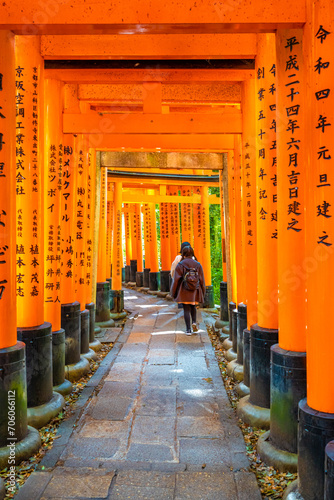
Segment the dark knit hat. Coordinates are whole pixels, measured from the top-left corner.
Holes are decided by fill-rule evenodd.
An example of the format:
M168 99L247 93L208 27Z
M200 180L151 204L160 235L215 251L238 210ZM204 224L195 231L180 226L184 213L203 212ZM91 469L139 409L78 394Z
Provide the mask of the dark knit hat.
M179 252L181 255L182 253L183 248L185 248L187 246L191 246L189 242L184 242L181 244L181 248Z

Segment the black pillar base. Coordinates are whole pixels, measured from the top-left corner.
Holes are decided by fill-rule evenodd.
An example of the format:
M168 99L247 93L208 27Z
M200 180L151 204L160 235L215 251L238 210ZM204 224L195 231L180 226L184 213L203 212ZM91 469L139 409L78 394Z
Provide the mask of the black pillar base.
M125 269L126 268L122 267L122 282L126 281L125 280Z
M80 324L80 303L76 301L76 302L61 305L61 326L65 331L65 365L68 365L78 363L80 360L81 343Z
M93 360L97 359L97 355L96 355L95 351L90 348L90 313L88 309L84 309L86 310L81 311L81 355L89 360Z
M110 290L110 310L112 314L122 313L124 310L124 291L122 290Z
M82 356L81 356L78 362L76 363L70 364L66 364L65 367L65 374L66 378L72 382L79 380L80 378L90 372L90 364L88 360Z
M231 342L232 340L232 312L236 307L236 303L232 302L230 302L229 305L229 338Z
M101 342L99 340L95 339L95 333L98 333L95 323L96 314L95 307L95 303L89 303L85 305L86 309L88 309L90 314L89 327L89 348L94 351L96 352L100 350L101 350L102 346ZM101 331L101 328L98 330Z
M227 286L227 282L221 280L220 285L220 319L223 321L227 322L229 321L228 310L228 299Z
M204 299L203 308L214 308L215 305L214 300L214 296L213 285L208 285L210 286L206 286L206 289Z
M152 291L158 291L160 288L160 272L150 272L149 277L149 289Z
M130 280L130 265L126 265L125 268L125 280L124 278L125 283L128 283Z
M270 347L278 342L278 329L265 329L256 324L251 326L250 335L250 395L245 397L240 400L237 408L237 414L242 420L250 425L264 429L270 429Z
M143 275L143 287L149 289L149 280L150 268L144 268Z
M63 383L56 386L53 386L53 392L59 393L60 394L65 397L65 396L70 394L72 392L73 386L71 382L69 380L65 379Z
M250 332L248 329L244 329L243 334L243 357L244 373L244 377L243 382L249 389L250 383Z
M58 392L53 392L50 400L43 404L33 407L28 407L27 414L28 420L28 424L36 429L43 427L49 423L52 419L52 418L56 417L63 408L65 404L64 398L62 394Z
M334 498L334 441L330 441L326 446L325 451L325 482L324 489L325 491L324 496L324 500L330 500Z
M23 341L26 345L26 359L27 401L28 405L27 414L28 424L35 428L39 428L45 425L60 412L64 405L64 399L62 395L53 391L52 372L52 341L51 324L46 322L34 328L18 328L18 339Z
M26 368L27 390L27 399L28 407L36 407L44 404L51 400L53 396L52 371L52 339L51 324L47 322L43 324L32 328L17 328L18 339L26 344Z
M137 270L136 277L136 285L138 288L143 287L143 272L138 272Z
M104 323L110 320L110 283L106 281L106 282L97 282L96 305L96 314L95 319L96 323Z
M278 342L278 329L269 329L263 328L256 324L253 324L250 330L250 403L261 407L270 409L270 368L271 346Z
M72 390L72 383L65 379L65 329L60 329L60 330L52 332L52 355L53 377L53 391L62 394L63 396L69 394Z
M306 397L306 353L287 351L280 348L278 344L271 346L271 389L270 393L271 401L271 416L270 439L274 447L284 450L291 453L297 453L298 415L298 406L299 402Z
M250 390L248 386L246 385L245 385L244 381L241 381L235 388L235 390L240 398L242 398L248 395L249 395Z
M298 450L299 491L304 500L324 500L325 464L325 449L327 444L334 439L334 414L317 411L307 406L306 398L299 402Z
M230 377L239 382L243 381L243 331L247 326L247 307L244 303L239 303L237 311L235 308L232 312L232 326L233 330L232 335L233 340L232 349L230 353L231 357L236 351L236 358L230 362L227 366L227 372Z
M10 424L9 406L14 406L15 410L15 415L11 415L15 418L15 436L19 442L26 436L28 431L27 414L27 393L25 351L25 344L19 341L14 346L2 349L0 349L0 370L1 374L0 381L0 448L7 447L8 442L7 438L10 437L8 433L8 427ZM0 464L1 462L1 451L0 453Z
M160 271L160 278L161 288L161 292L169 292L170 290L169 278L170 276L170 271Z
M89 343L91 343L95 341L95 324L96 318L95 303L91 303L93 302L86 304L85 307L88 310L90 314L89 329Z
M130 282L134 283L136 282L137 264L137 260L130 260Z
M225 355L226 359L229 361L235 360L237 357L237 325L238 311L235 307L232 311L231 307L233 303L231 302L229 306L230 306L230 330L229 335L230 333L231 346L228 350Z
M19 441L15 441L15 464L17 465L24 460L27 460L32 457L33 454L36 453L41 446L41 440L39 432L35 428L28 426L27 430L27 434ZM8 468L8 464L10 457L12 459L13 447L7 446L11 442L7 441L6 446L0 447L0 469Z
M233 360L229 362L226 368L226 371L229 377L230 377L234 380L240 382L243 380L243 367L244 366L239 363L238 363L237 359L233 359Z
M239 303L241 304L238 304L237 327L237 362L241 365L243 365L243 357L244 335L244 331L247 327L247 307L248 306L243 303Z
M90 314L88 309L83 309L85 310L80 311L80 315L81 321L80 319L81 327L81 348L80 353L83 354L87 353L89 351L89 347L90 319Z

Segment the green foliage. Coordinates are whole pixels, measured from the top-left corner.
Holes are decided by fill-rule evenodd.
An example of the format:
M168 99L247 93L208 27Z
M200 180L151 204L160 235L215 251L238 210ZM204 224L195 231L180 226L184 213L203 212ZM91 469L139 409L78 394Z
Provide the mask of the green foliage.
M212 284L214 291L214 298L215 304L220 304L220 283L223 279L222 264L222 250L221 227L221 207L218 205L210 205L209 218L210 216L210 239L211 261ZM209 190L209 194L219 195L220 191L219 187L211 187Z

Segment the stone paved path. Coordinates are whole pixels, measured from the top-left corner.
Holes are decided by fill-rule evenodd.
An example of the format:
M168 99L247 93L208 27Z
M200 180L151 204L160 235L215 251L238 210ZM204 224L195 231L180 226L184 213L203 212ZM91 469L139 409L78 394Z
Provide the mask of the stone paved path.
M17 500L117 499L152 500L261 500L254 474L249 471L243 438L228 400L214 353L203 320L200 314L200 331L190 337L185 335L182 313L176 304L131 290L125 290L125 306L131 313L124 329L112 349L90 381L83 394L76 415L62 424L59 430L60 437L44 458L37 472L32 475L16 497Z

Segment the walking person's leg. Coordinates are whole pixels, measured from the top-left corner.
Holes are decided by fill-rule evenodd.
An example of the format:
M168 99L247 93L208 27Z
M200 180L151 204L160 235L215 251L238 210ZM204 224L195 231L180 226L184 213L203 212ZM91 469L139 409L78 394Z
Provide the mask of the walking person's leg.
M192 304L191 305L191 312L192 324L192 328L193 332L197 332L198 331L197 320L196 322L197 316L196 305Z
M184 314L184 318L186 326L186 334L190 334L191 336L190 315L191 317L191 305L189 304L183 304Z

